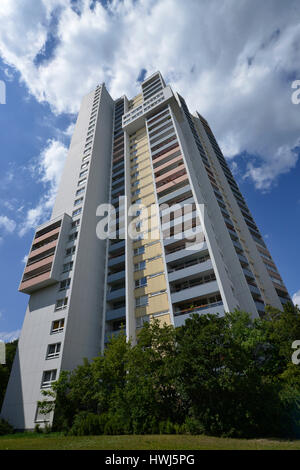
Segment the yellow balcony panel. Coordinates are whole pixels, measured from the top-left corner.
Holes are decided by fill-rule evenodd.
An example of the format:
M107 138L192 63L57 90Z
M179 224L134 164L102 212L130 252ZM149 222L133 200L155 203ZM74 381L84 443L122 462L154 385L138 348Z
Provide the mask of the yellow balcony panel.
M156 312L161 311L167 310L169 309L169 305L167 293L163 293L163 294L158 295L149 298L149 302L147 308L147 313L152 314Z
M165 276L166 275L162 274L153 278L148 278L147 283L147 293L157 292L157 291L166 289L167 287Z
M164 271L164 264L162 258L159 258L159 259L151 261L146 263L146 268L143 272L147 275L155 274L155 273Z
M155 314L151 317L150 323L151 322L155 321L153 320L158 320L161 327L165 325L165 324L170 325L171 325L171 321L170 314L160 315L156 317Z

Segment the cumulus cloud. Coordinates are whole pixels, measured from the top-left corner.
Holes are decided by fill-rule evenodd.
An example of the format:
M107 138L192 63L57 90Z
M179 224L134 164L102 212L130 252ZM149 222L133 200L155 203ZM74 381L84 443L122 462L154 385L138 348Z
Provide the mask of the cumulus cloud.
M25 3L21 0L2 0L0 4L1 27L0 36L0 51L4 61L20 72L22 80L38 101L48 101L55 113L78 111L82 95L94 88L97 83L105 82L114 99L125 93L131 98L139 91L137 79L142 69L146 69L148 75L159 69L169 83L185 97L191 110L196 109L208 119L226 156L233 159L243 151L249 155L245 177L250 178L258 189L268 190L279 176L294 168L298 158L295 148L299 143L299 107L291 103L292 81L300 77L299 60L300 25L298 20L300 12L300 1L278 2L271 0L239 0L237 8L236 0L188 0L132 0L107 2L106 7L100 2L85 0L74 2L67 0L29 0ZM56 37L49 52L49 34ZM57 18L53 31L53 17ZM37 60L42 55L43 61Z
M1 215L0 218L0 229L5 232L10 234L15 231L16 226L16 222L6 216Z
M300 290L299 290L292 296L292 300L294 304L294 305L298 305L300 308Z
M31 228L35 228L49 217L53 205L67 152L67 148L59 141L51 139L41 153L35 165L31 166L33 167L39 181L45 184L46 191L35 207L28 210L24 221L21 225L19 232L19 234L22 238Z
M0 332L0 340L5 342L6 343L12 342L13 341L19 338L21 331L22 330L13 330L15 331L7 332Z

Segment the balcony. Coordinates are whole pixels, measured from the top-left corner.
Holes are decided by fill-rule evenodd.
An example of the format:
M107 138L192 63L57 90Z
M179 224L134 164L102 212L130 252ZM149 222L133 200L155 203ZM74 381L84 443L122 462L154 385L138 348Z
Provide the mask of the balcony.
M220 301L218 302L212 303L201 307L193 308L187 310L174 312L174 326L177 327L182 326L188 318L189 318L194 314L198 315L211 314L220 314L222 317L224 314L224 308L223 303L224 302Z
M255 278L252 272L245 268L243 268L243 271L245 275L246 276L252 279L256 279Z
M256 300L255 303L257 310L260 312L264 311L265 307L264 303L262 302L260 302Z
M123 185L121 186L120 184L120 186L116 188L111 191L111 196L113 200L116 196L121 196L125 194L125 186Z
M125 279L125 270L115 273L111 274L108 275L107 280L108 283L111 283Z
M123 287L118 289L112 290L110 290L107 294L106 298L107 302L109 302L121 299L125 297L125 287Z
M176 268L171 271L168 272L168 278L169 282L171 282L176 281L181 279L185 279L191 276L194 276L200 273L204 273L212 270L213 268L212 263L210 259L206 261L202 262L199 262L197 258L195 260L191 260L185 264L190 263L190 266L187 266L180 269L176 269Z
M158 205L165 203L170 203L177 198L186 194L191 194L192 196L191 189L191 188L189 184L186 184L185 186L176 190L175 188L174 191L170 191L169 193L165 195L160 197L158 203L160 204Z
M171 192L175 191L176 189L180 189L188 184L189 180L187 173L183 173L181 176L175 177L161 186L157 187L157 196L160 198L164 196L165 196ZM160 199L158 203L161 203Z
M68 234L69 234L72 218L66 214L63 215L53 220L42 225L37 229L23 274L19 289L20 292L30 294L37 290L55 283L59 282L61 273L61 259L63 258Z
M26 274L27 275L30 275L30 273L34 273L35 270L40 269L46 268L46 266L52 265L54 259L54 255L51 255L39 261L28 265L28 262L24 272L24 278Z
M168 86L161 90L150 98L146 100L140 105L123 115L122 122L123 129L127 131L130 134L134 133L137 130L145 125L145 121L154 110L157 111L163 106L175 99L172 92L171 88Z
M247 259L244 255L237 253L238 257L240 260L241 261L246 264L249 265L249 263Z
M125 240L121 240L123 241L120 241L116 243L110 243L109 248L109 253L113 253L114 252L122 249L125 248Z
M108 262L108 267L115 267L124 263L125 263L125 254L114 258L110 258Z
M260 295L260 291L257 287L253 285L248 283L249 288L252 293L258 295Z
M172 293L171 294L171 298L172 304L173 304L200 297L208 294L212 294L218 292L219 290L218 284L216 280L202 284L200 284L194 287L184 289L178 292Z
M174 248L174 250L172 253L166 254L166 262L168 263L172 262L189 257L193 254L199 253L202 252L207 251L207 243L205 242L200 242L202 243L198 243L182 248L181 245L178 249Z
M125 306L117 309L111 309L106 311L106 321L118 320L124 318L124 323L125 325L125 321L126 311Z

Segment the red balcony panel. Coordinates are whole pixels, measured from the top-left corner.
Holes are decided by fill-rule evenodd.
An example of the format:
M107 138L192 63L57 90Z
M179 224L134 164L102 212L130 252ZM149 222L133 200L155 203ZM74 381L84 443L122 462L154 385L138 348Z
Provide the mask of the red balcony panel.
M37 238L35 238L33 243L35 244L47 239L48 238L57 234L59 234L60 230L60 227L55 228L57 229L52 230L41 236Z
M124 155L122 153L121 157L120 157L113 159L113 163L115 163L124 159Z
M54 255L52 255L30 265L25 268L24 274L27 274L37 269L47 265L47 264L52 263L54 259Z
M156 184L171 181L175 178L179 176L181 176L186 173L186 170L184 165L179 165L181 166L176 167L160 176L156 177L155 182L156 180Z
M58 239L57 239L53 241L47 244L46 244L39 248L31 251L29 255L29 259L46 251L52 248L56 247Z
M155 168L154 169L154 173L159 175L160 171L177 162L183 162L182 156L180 155L172 159L171 159L159 166Z
M30 279L26 281L22 281L19 290L21 292L29 293L37 289L38 289L40 285L41 287L47 283L45 282L50 280L50 269L47 273L43 273Z
M186 174L183 175L162 186L156 189L158 194L166 190L167 189L171 188L171 187L176 185L186 180L188 180L188 175Z
M163 155L166 156L165 154L169 152L170 152L176 148L179 148L178 143L175 143L171 145L155 155L156 156L152 157L153 161L157 162L159 157Z

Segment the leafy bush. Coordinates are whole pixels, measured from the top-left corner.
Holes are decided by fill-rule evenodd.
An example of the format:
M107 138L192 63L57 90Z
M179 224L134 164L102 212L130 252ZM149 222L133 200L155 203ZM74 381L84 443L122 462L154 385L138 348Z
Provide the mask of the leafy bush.
M74 436L93 435L98 435L103 434L105 423L105 417L101 416L88 412L83 411L79 413L75 416L74 421L69 434Z
M300 339L300 311L291 305L286 305L283 312L267 307L265 316L254 320L245 312L237 311L220 316L216 315L193 315L180 329L165 325L161 327L157 321L146 324L139 332L137 345L132 346L123 335L113 337L102 355L90 362L86 360L72 372L63 372L53 388L55 393L55 405L54 425L56 431L70 432L75 435L94 434L178 434L185 433L244 438L259 437L300 437L300 367L291 362L292 344L295 339Z
M6 435L8 434L12 434L14 432L14 428L8 422L3 419L0 419L0 436Z

